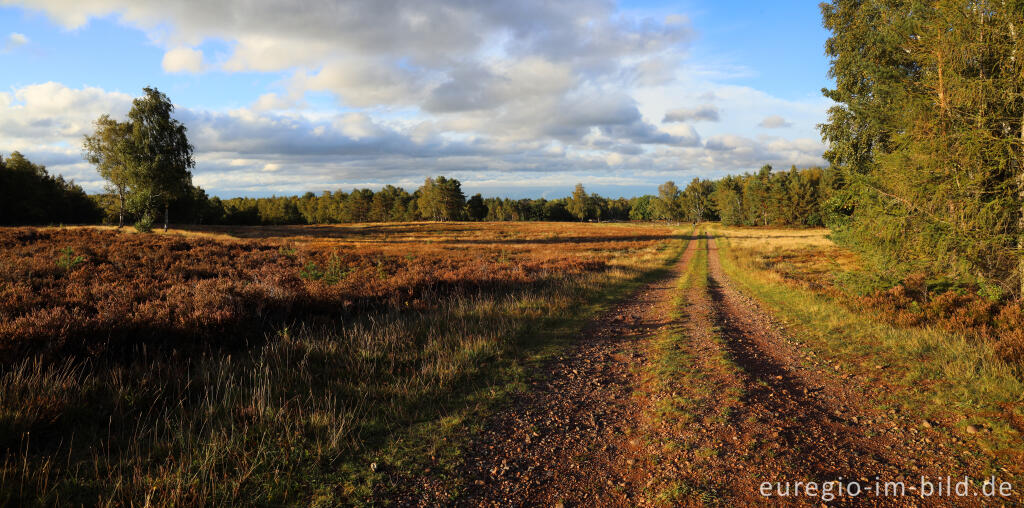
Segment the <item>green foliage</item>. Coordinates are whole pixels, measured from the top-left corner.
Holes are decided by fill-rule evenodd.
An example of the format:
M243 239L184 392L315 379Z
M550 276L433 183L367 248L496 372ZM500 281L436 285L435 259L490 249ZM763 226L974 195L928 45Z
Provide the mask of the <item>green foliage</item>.
M154 223L154 219L150 213L146 212L139 217L134 224L136 230L141 233L148 233L152 232Z
M745 223L744 217L743 196L743 181L741 177L728 176L716 182L715 191L712 196L716 209L722 223L726 225L741 225Z
M572 216L581 221L592 218L596 215L591 197L587 193L582 183L577 183L571 196L566 205L566 209Z
M130 166L133 155L132 136L132 128L130 123L117 121L104 114L95 123L95 131L93 135L86 135L83 141L84 154L87 161L95 165L101 176L108 182L107 189L113 194L117 196L117 202L116 214L119 227L123 226L126 209L125 204L131 177Z
M680 200L681 192L673 181L669 181L662 184L658 187L658 196L653 202L653 214L656 219L663 219L667 220L678 221L684 217L680 205Z
M467 200L466 207L466 215L471 220L482 220L487 217L489 209L487 205L485 204L481 194L477 193Z
M679 210L682 216L688 220L695 223L714 218L714 206L712 198L715 188L715 184L709 180L702 180L695 177L682 193L678 196L679 206Z
M101 176L109 182L109 189L119 196L119 224L123 223L124 212L130 211L144 218L160 208L164 213L166 226L170 205L175 200L189 196L193 189L190 170L195 165L192 156L193 148L187 138L185 126L171 117L174 107L167 96L155 88L145 87L143 96L134 100L127 122L119 122L104 114L96 122L96 132L91 136L86 136L83 142L86 160L96 165Z
M1020 35L1023 5L1019 2L937 2L925 4L889 1L871 3L837 0L822 6L825 27L833 32L826 46L837 87L824 93L838 104L829 111L829 121L820 127L830 147L825 157L842 172L840 189L826 208L826 217L836 229L836 238L877 262L870 268L896 278L908 265L932 274L992 288L995 293L1021 292L1024 186L1024 39Z
M629 213L628 217L630 220L643 221L649 221L654 220L653 202L656 197L649 195L636 197L629 200Z
M773 173L771 165L764 165L757 174L731 175L715 181L696 178L681 192L671 181L659 187L660 195L652 200L652 204L657 204L654 217L683 219L695 222L720 219L724 225L764 226L822 226L826 208L835 193L830 185L838 181L833 175L834 171L817 168L798 169L794 166L787 172Z
M86 261L85 255L76 255L74 249L68 246L61 249L55 264L61 269L65 271L71 271Z
M419 209L419 213L425 218L437 221L458 220L462 218L466 203L465 197L461 189L461 183L455 179L438 176L439 177L426 179L423 186L417 192L419 196L416 202Z
M352 269L343 265L342 261L336 253L331 255L325 267L321 268L316 262L312 261L308 262L300 271L300 277L306 280L320 281L326 284L331 285L336 284L348 276Z

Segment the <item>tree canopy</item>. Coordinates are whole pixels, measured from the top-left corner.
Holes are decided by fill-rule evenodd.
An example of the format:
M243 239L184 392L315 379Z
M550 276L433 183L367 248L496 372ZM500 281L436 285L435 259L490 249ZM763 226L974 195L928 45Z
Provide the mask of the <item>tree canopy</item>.
M18 151L14 151L5 159L0 156L0 225L65 223L89 223L98 221L101 215L99 208L86 194L81 187L59 176L51 176L44 166L32 163Z
M443 176L432 178L427 178L421 188L417 191L419 195L417 202L420 212L425 218L437 221L458 220L463 217L466 203L464 194L461 189L461 184L458 180L447 178Z
M983 284L995 293L1019 292L1024 281L1024 226L1024 42L1019 32L1024 26L1024 2L930 2L834 0L822 5L824 26L832 32L826 45L836 86L824 93L837 103L820 129L829 146L825 156L841 173L843 188L829 208L836 239L866 254L878 273L895 281L910 272L920 272Z
M166 95L155 88L146 87L143 96L135 99L126 122L120 122L104 115L97 120L95 134L85 137L83 144L86 159L96 165L98 171L119 198L119 224L123 223L123 216L126 208L139 217L138 227L145 229L150 226L156 213L163 209L165 230L168 225L170 207L175 200L187 197L192 193L191 174L190 169L194 167L193 148L188 140L185 126L171 116L174 106Z

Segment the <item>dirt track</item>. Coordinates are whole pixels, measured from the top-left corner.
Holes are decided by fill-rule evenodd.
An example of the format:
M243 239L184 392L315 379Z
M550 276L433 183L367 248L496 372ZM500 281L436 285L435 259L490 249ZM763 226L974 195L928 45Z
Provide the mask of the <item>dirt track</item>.
M631 368L647 361L640 352L642 343L666 326L679 270L693 257L695 241L690 246L667 277L646 286L587 326L576 346L548 367L540 382L491 419L467 457L469 489L461 502L467 505L554 505L561 501L565 504L631 505L638 501L635 493L651 479L640 463L650 452L636 430L641 426L642 406L635 396L635 374Z
M766 502L757 491L765 481L858 482L863 491L858 499L836 497L828 506L867 502L873 505L950 505L951 498L922 500L913 489L922 475L963 475L980 467L943 436L893 412L878 409L861 395L859 380L842 378L833 368L787 339L785 331L755 302L738 292L720 266L717 242L707 241L708 285L687 291L683 319L671 319L678 277L695 256L699 241L693 240L669 276L646 286L588 325L575 346L563 356L547 365L538 383L488 420L466 454L466 491L456 502L461 505L631 506L656 504L743 505ZM652 381L649 364L657 353L656 338L672 331L683 333L683 347L693 360L688 378L667 392ZM907 497L878 497L871 491L878 481L906 481ZM819 496L773 497L772 504L823 505ZM655 416L666 401L686 401L686 414ZM428 505L447 499L406 499L406 503Z

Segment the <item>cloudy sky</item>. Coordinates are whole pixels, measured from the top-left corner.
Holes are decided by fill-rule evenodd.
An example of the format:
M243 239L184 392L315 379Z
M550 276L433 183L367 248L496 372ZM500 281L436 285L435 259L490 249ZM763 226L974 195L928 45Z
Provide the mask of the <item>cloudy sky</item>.
M0 155L16 150L96 192L103 183L81 156L81 139L102 112L122 117L145 85L156 86L171 97L196 149L195 183L220 196L284 194L396 184L414 189L427 176L442 174L459 178L467 191L513 197L564 196L577 181L606 196L629 196L649 192L666 179L680 182L752 170L767 162L779 166L820 164L823 147L816 128L829 104L819 92L828 83L817 2L557 0L308 0L301 2L262 0L31 0L0 0Z

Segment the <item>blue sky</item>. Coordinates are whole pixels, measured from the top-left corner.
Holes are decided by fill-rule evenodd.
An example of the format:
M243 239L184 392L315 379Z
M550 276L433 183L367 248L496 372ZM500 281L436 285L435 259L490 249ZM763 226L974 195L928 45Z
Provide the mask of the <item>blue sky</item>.
M98 114L124 115L143 86L155 85L172 98L196 145L195 181L217 196L266 195L395 183L411 187L434 173L457 176L468 191L513 197L564 195L578 181L607 196L648 193L665 180L683 181L751 170L768 161L778 166L821 164L822 145L815 128L828 106L819 89L829 85L818 6L811 2L646 1L609 4L600 0L575 0L556 6L543 2L471 7L452 2L319 1L284 11L271 2L221 2L203 13L175 0L147 6L124 0L12 2L0 0L0 121L0 154L17 150L97 192L103 186L93 170L81 160L79 142Z

